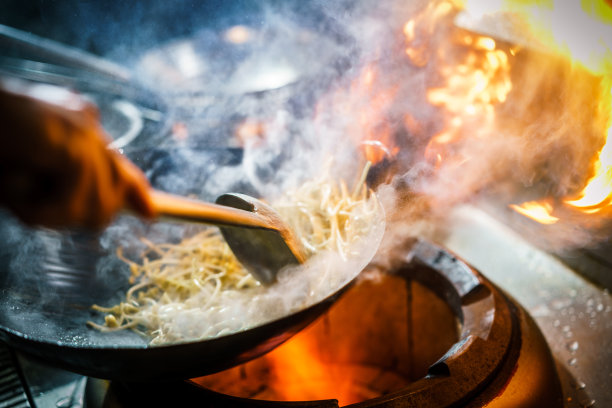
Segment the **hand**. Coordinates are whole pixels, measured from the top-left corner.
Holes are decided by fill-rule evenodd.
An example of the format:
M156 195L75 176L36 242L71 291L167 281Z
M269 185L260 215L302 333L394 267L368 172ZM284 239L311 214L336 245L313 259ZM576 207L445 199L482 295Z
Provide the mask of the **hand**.
M117 152L107 148L108 139L99 122L97 109L78 95L56 87L38 85L9 91L0 89L0 124L2 131L0 138L0 205L4 205L27 224L54 227L83 227L96 229L107 225L120 209L128 207L142 216L153 216L153 210L149 195L149 185L144 175L135 165Z

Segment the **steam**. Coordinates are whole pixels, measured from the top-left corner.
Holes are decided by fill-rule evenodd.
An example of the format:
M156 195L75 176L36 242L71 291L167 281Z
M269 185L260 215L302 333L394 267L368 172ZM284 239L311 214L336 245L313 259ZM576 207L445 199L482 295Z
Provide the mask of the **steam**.
M159 340L160 344L190 341L212 338L244 330L279 319L318 303L335 294L355 278L373 257L384 230L384 223L381 216L373 225L369 233L349 248L349 255L346 260L341 259L338 254L332 251L318 253L303 265L284 269L279 274L276 283L268 287L258 286L239 290L228 289L213 299L196 295L191 297L183 304L162 305L156 311L156 319L164 331L163 340ZM172 228L181 235L191 236L190 232L179 226L155 225L145 233L147 237L152 237L162 243L167 243L170 235L166 229ZM139 260L143 248L138 248L139 241L130 233L131 239L123 240L125 250ZM121 234L121 229L111 228L106 233L105 242L113 249L117 247L117 240ZM91 333L89 337L102 344L109 344L104 334ZM122 221L128 231L133 231L128 220ZM180 308L181 313L177 313L176 308ZM139 223L136 219L130 223Z
M443 158L435 170L435 176L422 191L434 198L436 206L464 201L476 202L527 235L534 243L550 251L561 252L575 248L596 245L609 234L610 224L606 212L599 215L577 214L562 204L563 200L576 195L593 175L595 157L605 142L609 125L609 89L600 75L593 74L578 64L550 49L543 51L534 39L526 46L523 39L510 43L498 42L498 49L506 51L510 64L508 75L512 88L505 98L494 105L494 115L488 116L486 111L472 117L447 110L448 120L461 120L457 139L441 149ZM547 198L553 201L556 214L561 220L558 224L543 226L511 214L506 208L507 204L540 199ZM489 85L493 87L503 82L501 69ZM523 46L517 54L512 53L509 48L518 44ZM450 52L445 45L439 43L438 47ZM497 39L495 31L488 33ZM441 68L433 66L435 72Z
M411 237L430 235L457 204L476 203L531 234L539 244L556 251L591 244L605 235L605 219L568 216L567 221L543 228L507 210L507 204L550 196L560 198L577 192L592 173L591 158L604 141L602 130L610 117L595 104L601 93L599 79L557 57L527 50L511 58L511 70L504 74L513 85L505 100L494 104L493 111L476 109L476 114L457 111L428 99L428 90L445 86L442 69L456 70L466 56L466 47L450 40L457 29L451 16L420 32L417 44L426 57L418 63L406 57L405 22L421 14L431 1L322 1L294 7L258 8L257 18L241 21L235 7L209 27L192 16L179 22L185 27L161 34L154 30L177 22L146 21L150 11L138 7L126 21L144 33L136 40L127 40L121 25L112 25L115 35L103 40L110 42L119 36L125 40L113 49L107 44L97 43L111 58L129 62L145 85L155 90L167 107L168 129L179 123L187 135L170 129L137 141L124 152L145 170L155 188L209 200L226 191L238 191L271 199L320 171L327 158L334 157L333 173L348 180L363 166L363 143L376 140L384 146L387 163L391 163L387 180L376 188L387 217L387 229L377 258L382 262ZM120 245L138 254L137 237L143 235L154 241L178 241L190 228L162 225L148 225L125 218L108 230L91 253L92 276L114 291L122 269L111 250ZM255 308L271 319L308 302L315 301L353 276L342 276L336 282L325 257L303 273L305 280L296 283L293 276L281 277L281 283ZM61 297L38 280L44 260L49 258L49 242L35 232L10 223L2 228L3 236L15 238L8 282L35 282L38 311ZM8 312L12 305L3 305L6 316L17 316L22 322L10 322L26 332L48 317L44 314L25 319ZM133 341L120 336L88 334L79 341L106 344ZM74 337L89 315L74 319L75 331L61 334L61 324L54 329L61 338ZM226 30L243 26L249 40L245 42L233 40ZM79 238L67 233L57 238L62 246L72 247ZM438 135L452 126L452 143L442 143ZM236 123L254 123L256 131L239 132ZM253 306L241 304L227 312L241 314ZM356 260L349 268L358 272L364 265ZM83 32L84 43L94 38L94 32ZM32 288L25 285L15 290L23 294ZM272 68L273 77L258 76ZM376 240L363 251L377 249ZM314 272L324 270L323 280ZM24 302L21 307L31 307L33 302ZM452 125L458 117L462 124Z
M386 4L358 22L352 21L353 32L360 44L361 58L348 82L332 95L325 95L317 125L335 136L350 133L356 142L377 139L400 150L393 159L398 167L390 186L378 192L386 203L391 226L386 238L391 246L401 237L427 235L429 230L444 224L444 219L457 205L468 202L483 207L525 234L536 244L550 251L561 252L575 248L596 245L610 233L607 212L597 215L578 214L563 204L563 200L579 193L594 172L593 160L605 141L609 125L609 89L602 78L538 43L523 32L512 38L510 21L498 19L496 25L487 20L489 27L499 28L488 34L498 43L475 43L482 34L457 26L457 10L450 7L451 2L435 1L407 6ZM561 222L544 226L510 212L507 205L542 198L552 199ZM391 11L390 19L381 18L385 11ZM405 24L413 20L410 30Z

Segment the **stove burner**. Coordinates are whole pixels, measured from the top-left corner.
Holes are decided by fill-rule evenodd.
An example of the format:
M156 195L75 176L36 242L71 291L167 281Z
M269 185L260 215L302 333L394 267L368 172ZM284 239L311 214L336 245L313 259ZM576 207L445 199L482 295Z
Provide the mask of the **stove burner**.
M28 398L23 386L22 380L15 365L14 359L8 347L1 343L0 344L0 407L25 408L29 408L30 406Z
M345 406L358 407L384 407L517 406L562 406L562 392L553 359L542 335L530 316L517 303L502 292L478 272L446 250L426 241L417 241L407 255L393 266L394 274L384 274L389 278L416 282L430 290L448 306L461 325L458 336L445 354L427 367L420 378L408 378L405 383L383 395ZM339 407L336 399L305 401L271 401L233 396L205 388L198 384L209 384L206 377L189 381L159 384L131 383L111 383L108 389L100 393L100 387L107 387L109 383L92 381L88 384L89 394L103 395L104 402L92 402L89 406L131 406L135 403L183 405L189 401L202 401L201 406L225 407ZM359 285L350 290L338 303L350 302L352 292L359 290ZM255 360L232 370L248 373L247 365L258 362ZM393 337L387 336L388 348L396 347ZM430 335L422 341L436 342L436 335ZM366 301L379 302L365 291ZM223 371L212 376L225 375Z

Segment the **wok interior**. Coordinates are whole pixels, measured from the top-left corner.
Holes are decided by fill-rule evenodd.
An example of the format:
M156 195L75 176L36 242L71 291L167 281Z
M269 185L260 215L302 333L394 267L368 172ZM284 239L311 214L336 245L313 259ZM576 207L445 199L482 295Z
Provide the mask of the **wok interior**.
M122 300L128 287L129 267L115 256L115 250L119 245L136 254L143 247L138 238L142 236L162 242L178 242L182 237L193 235L201 226L143 222L131 216L122 216L107 230L99 234L75 231L60 232L25 228L5 213L0 220L0 236L4 243L0 257L0 266L3 270L0 307L0 326L6 331L30 341L55 343L76 348L148 348L148 340L129 330L112 333L102 333L86 326L87 320L102 321L104 315L90 310L93 303L110 306ZM154 187L167 189L176 194L187 195L194 194L206 201L222 192L235 191L258 196L257 192L244 172L240 151L224 150L193 151L148 149L129 153L130 157L146 171ZM382 223L361 249L358 257L343 265L349 270L340 274L329 270L321 285L313 287L313 281L301 282L290 277L285 279L284 286L297 288L297 308L290 309L290 314L319 302L338 291L355 277L373 256L382 235ZM273 312L279 306L277 302L263 307L269 307L268 320L274 320L286 316ZM197 175L195 184L192 176L189 182L184 182L183 172ZM324 261L312 265L313 272L329 263Z

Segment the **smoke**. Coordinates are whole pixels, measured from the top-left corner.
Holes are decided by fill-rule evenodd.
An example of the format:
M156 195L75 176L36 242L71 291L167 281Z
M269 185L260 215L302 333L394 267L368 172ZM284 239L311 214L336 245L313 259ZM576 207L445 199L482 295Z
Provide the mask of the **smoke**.
M139 54L135 67L141 76L167 97L173 119L185 124L190 136L183 146L195 150L219 145L243 147L242 169L247 174L243 187L253 194L272 198L318 172L328 157L334 156L336 173L343 178L355 173L363 163L362 143L380 139L388 149L400 148L389 160L394 161L394 181L378 190L391 224L384 241L392 245L418 235L426 235L441 224L454 207L467 201L486 208L549 250L558 251L595 244L607 235L605 217L577 215L560 205L557 211L565 214L561 222L544 227L511 212L506 205L551 197L557 202L578 192L593 173L592 157L604 142L608 114L598 104L603 96L600 79L564 58L530 45L528 34L487 18L499 52L503 52L509 67L494 68L489 58L503 58L473 44L461 43L460 35L479 36L456 25L455 11L443 13L436 8L442 1L383 2L353 1L314 1L307 4L265 2L240 14L231 11L211 24L188 18L184 35L167 35L172 41L152 41L153 45ZM190 193L202 196L208 191L221 192L236 177L224 170L212 180L202 178L194 172L160 181L159 188ZM468 85L479 86L471 74L491 70L486 99L464 97L474 92ZM228 29L246 27L247 42L228 43ZM236 131L235 123L246 122L258 129L250 134ZM450 101L432 102L430 90L446 92ZM415 20L415 37L407 41L405 23ZM277 82L256 82L266 72L274 72ZM168 136L163 143L173 146L176 142ZM119 55L121 46L109 54Z
M366 18L353 20L347 25L360 47L360 60L354 66L351 77L335 91L322 98L323 113L316 120L317 129L338 139L350 134L354 143L380 139L391 151L395 146L395 177L389 187L378 192L385 198L387 213L393 227L386 234L390 245L410 236L425 235L436 226L443 228L445 218L456 206L466 202L481 206L525 234L536 244L550 251L561 252L575 248L596 245L609 234L608 212L592 215L577 212L564 204L564 200L578 194L595 172L594 158L605 142L609 124L609 86L602 77L550 49L544 48L524 31L512 36L509 22L497 20L497 28L486 35L456 26L457 10L450 7L449 1L389 5L370 9ZM509 204L542 199L554 201L558 223L544 226L518 216L508 209Z
M478 203L519 228L527 229L541 244L556 250L581 246L600 238L602 222L570 214L567 221L543 228L507 210L506 204L550 196L560 198L578 191L592 173L591 156L603 143L601 130L608 119L595 103L600 88L598 79L556 57L528 50L512 56L512 44L501 45L512 67L491 77L492 84L513 84L505 99L494 101L490 110L481 99L472 111L457 109L453 103L431 103L429 90L448 90L453 98L470 89L454 89L448 75L469 81L464 68L472 50L452 36L457 30L450 16L419 32L411 55L406 54L405 22L423 15L431 1L322 1L307 2L235 2L211 2L199 9L190 2L155 2L150 5L126 5L107 13L99 2L67 2L61 7L75 7L78 22L97 19L98 25L82 25L74 44L130 65L141 82L163 99L170 130L140 138L125 153L145 170L154 187L182 195L193 195L208 201L227 191L238 191L271 199L318 173L328 158L334 157L333 174L349 180L362 168L364 144L379 140L386 157L375 169L388 176L376 189L387 216L387 229L378 253L377 262L388 263L411 237L432 235L456 205L468 202ZM137 238L144 235L156 242L176 242L193 231L183 227L144 224L128 217L110 228L96 243L88 262L93 287L100 281L118 298L125 285L125 266L114 258L113 250L120 245L133 255L143 250ZM238 304L227 313L260 310L253 323L273 318L315 301L355 276L334 274L327 258L321 258L296 282L293 276L281 277L281 286L258 298L258 308ZM49 241L30 231L15 233L12 225L4 235L16 238L9 282L39 281L35 294L40 295L39 310L59 298L37 277L50 252ZM121 336L87 334L79 341L106 344L132 341ZM362 251L365 255L348 266L355 273L378 244L377 239ZM78 249L82 237L60 236L62 248ZM72 321L75 330L60 336L80 335L87 314ZM18 327L34 327L35 318L22 320ZM483 49L476 56L486 59ZM100 24L108 28L100 35ZM184 327L189 320L176 322Z
M577 195L594 174L596 154L604 145L610 124L609 89L605 77L591 72L575 61L550 49L543 51L534 40L526 46L518 41L507 43L498 40L497 49L506 52L510 68L507 74L512 87L506 98L494 104L494 115L487 116L485 111L473 119L449 110L451 120L461 120L456 140L441 149L443 158L425 192L436 198L436 203L470 201L482 206L521 232L535 244L552 252L564 252L578 247L595 246L610 234L608 211L597 214L586 214L570 208L563 201ZM512 213L507 208L508 204L543 199L553 203L555 215L560 219L557 223L545 226ZM498 78L490 86L502 83Z

